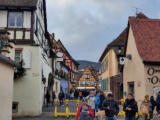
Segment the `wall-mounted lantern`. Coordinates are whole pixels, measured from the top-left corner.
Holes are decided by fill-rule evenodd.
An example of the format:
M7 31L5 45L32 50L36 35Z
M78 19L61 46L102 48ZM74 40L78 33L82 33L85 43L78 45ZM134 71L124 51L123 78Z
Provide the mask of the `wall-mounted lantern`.
M120 54L122 53L122 48L120 46L117 51L119 55Z

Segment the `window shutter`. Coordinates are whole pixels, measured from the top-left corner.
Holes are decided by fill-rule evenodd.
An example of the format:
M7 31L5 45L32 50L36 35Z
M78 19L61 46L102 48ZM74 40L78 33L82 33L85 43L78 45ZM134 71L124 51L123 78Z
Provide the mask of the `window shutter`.
M23 58L24 66L22 67L27 68L31 68L31 51L29 50L23 50Z
M31 12L29 12L25 11L24 14L24 20L23 18L24 22L23 24L24 28L31 28Z

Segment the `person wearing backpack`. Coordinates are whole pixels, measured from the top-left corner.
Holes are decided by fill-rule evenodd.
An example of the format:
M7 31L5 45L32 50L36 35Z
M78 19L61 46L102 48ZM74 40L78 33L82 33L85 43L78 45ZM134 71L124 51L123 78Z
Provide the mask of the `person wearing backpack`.
M91 91L89 96L86 97L87 100L89 100L89 103L88 103L91 107L95 117L95 104L96 102L95 91ZM92 119L94 120L94 116Z
M141 113L145 116L145 120L150 120L151 118L150 114L152 111L152 105L149 99L149 95L146 95L143 102L142 103L140 107Z
M98 91L95 97L96 98L95 107L95 111L98 112L100 101L100 93Z
M87 99L83 98L82 100L82 104L83 105L79 106L76 117L76 120L92 120L92 119L94 116L91 106L90 107L87 103Z

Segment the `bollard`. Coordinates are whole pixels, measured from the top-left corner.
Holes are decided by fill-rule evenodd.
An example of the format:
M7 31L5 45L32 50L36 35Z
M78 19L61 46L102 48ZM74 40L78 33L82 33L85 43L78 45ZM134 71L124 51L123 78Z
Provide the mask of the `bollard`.
M58 100L56 98L54 102L55 104L55 106L54 117L57 117L57 112Z

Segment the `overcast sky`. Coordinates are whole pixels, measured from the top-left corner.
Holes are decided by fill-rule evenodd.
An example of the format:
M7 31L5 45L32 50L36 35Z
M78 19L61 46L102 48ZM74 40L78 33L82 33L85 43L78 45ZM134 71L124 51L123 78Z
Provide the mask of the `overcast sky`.
M77 60L85 60L98 61L99 58L104 50L106 45L116 38L123 30L127 25L128 20L128 16L135 16L136 12L136 8L140 8L137 11L142 12L151 18L160 18L160 0L47 0L47 9L48 29L50 33L55 33L57 39L61 39L66 48L73 58Z

